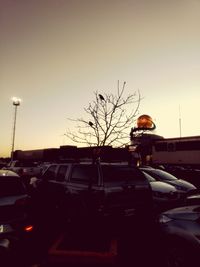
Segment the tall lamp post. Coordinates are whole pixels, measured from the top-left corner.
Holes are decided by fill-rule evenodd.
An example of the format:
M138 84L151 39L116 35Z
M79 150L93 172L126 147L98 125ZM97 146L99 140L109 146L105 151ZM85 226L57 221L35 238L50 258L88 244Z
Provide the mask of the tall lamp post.
M14 148L15 139L16 123L17 113L17 109L21 102L21 99L17 98L18 97L13 97L12 100L12 102L14 106L14 118L13 131L12 142L11 157L11 161L13 160L13 156Z

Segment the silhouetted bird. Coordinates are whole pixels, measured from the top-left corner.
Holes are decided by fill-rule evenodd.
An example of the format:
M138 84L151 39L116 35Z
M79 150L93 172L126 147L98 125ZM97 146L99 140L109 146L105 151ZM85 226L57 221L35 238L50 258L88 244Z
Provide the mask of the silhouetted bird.
M89 120L89 124L92 128L94 124L90 121Z
M100 100L105 101L104 97L100 94L99 95Z

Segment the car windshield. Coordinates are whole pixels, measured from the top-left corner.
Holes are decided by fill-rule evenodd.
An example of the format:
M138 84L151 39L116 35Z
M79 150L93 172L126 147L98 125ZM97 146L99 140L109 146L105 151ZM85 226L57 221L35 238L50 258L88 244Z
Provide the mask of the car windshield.
M139 170L125 166L106 165L104 166L102 166L102 170L104 179L104 182L121 182L135 181L137 180L142 181L146 180L145 176Z
M25 190L25 188L22 182L18 179L15 178L17 177L10 177L6 176L4 177L0 177L0 197L4 197L17 195L21 195L26 193Z
M161 170L155 169L157 170L145 170L145 172L152 176L157 180L166 180L166 181L168 180L173 181L177 180L177 178L169 173L162 170Z
M149 182L156 182L156 178L155 180L152 176L145 172L143 172L145 176Z

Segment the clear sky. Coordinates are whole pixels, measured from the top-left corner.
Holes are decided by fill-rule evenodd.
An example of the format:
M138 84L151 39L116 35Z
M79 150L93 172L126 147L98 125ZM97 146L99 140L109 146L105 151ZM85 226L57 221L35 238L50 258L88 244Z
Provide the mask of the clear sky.
M140 115L149 114L154 120L157 126L156 133L165 137L176 137L180 135L179 114L181 114L181 128L182 136L200 135L199 115L200 109L200 0L69 0L0 0L0 119L1 123L0 150L0 156L10 156L14 115L14 107L11 100L13 96L20 97L23 101L18 109L16 129L15 148L24 150L56 147L71 143L64 135L66 129L72 127L67 118L77 118L83 116L83 110L93 98L95 90L101 93L115 93L117 89L117 81L127 81L126 92L133 93L139 89L143 99L140 106Z

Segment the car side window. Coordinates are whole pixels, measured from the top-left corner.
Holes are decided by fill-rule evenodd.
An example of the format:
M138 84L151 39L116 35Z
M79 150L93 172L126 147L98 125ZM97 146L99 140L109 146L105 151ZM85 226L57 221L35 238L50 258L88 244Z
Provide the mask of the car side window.
M68 166L66 165L63 165L59 166L59 168L57 174L56 180L62 182L65 180L66 172L67 174Z
M46 180L47 181L51 180L55 180L56 176L56 165L53 165L49 167L44 173L42 177L42 179Z
M114 166L110 165L112 166L102 166L102 170L104 179L104 182L122 182L127 181L125 182L131 181L135 181L133 182L140 181L146 181L146 179L143 173L137 169L128 167L126 166Z
M71 178L71 182L80 183L89 184L91 182L97 184L98 180L98 173L97 166L95 165L74 165L72 171Z

